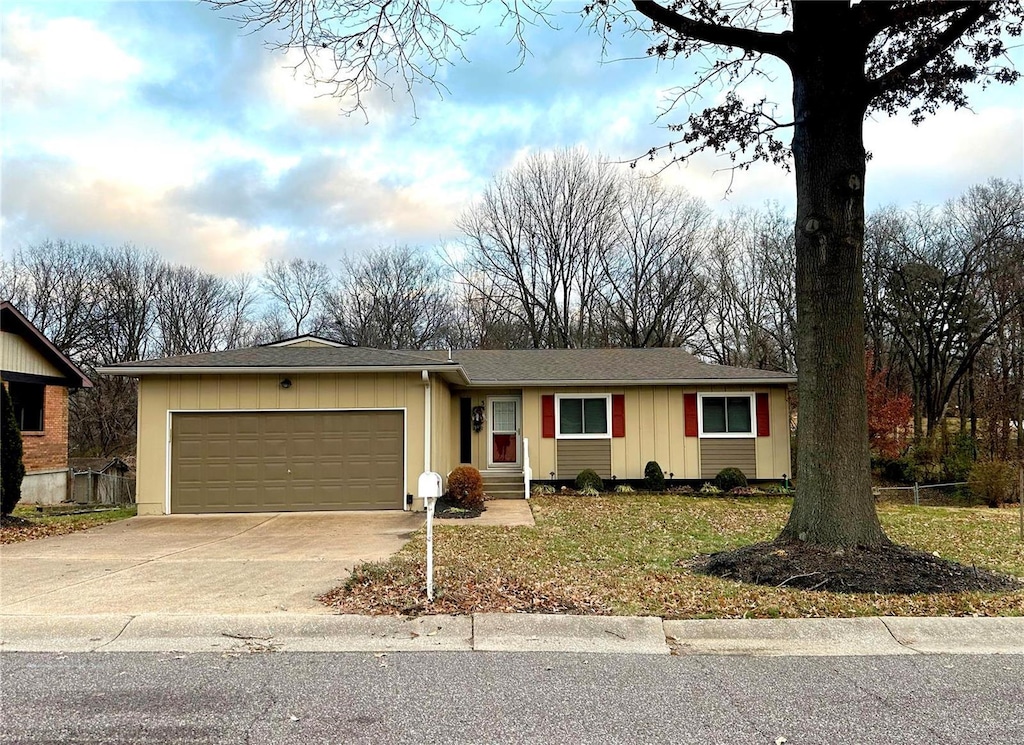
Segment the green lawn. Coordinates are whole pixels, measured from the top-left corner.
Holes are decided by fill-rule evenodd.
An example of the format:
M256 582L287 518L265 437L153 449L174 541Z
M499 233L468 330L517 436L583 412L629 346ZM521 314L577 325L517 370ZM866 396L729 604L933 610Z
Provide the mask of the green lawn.
M537 497L530 501L537 524L535 528L491 528L468 525L435 527L436 602L428 608L422 598L425 539L422 531L390 561L359 567L348 584L324 598L342 612L389 613L524 611L656 615L672 618L795 617L871 615L1023 615L1024 592L996 594L974 593L905 596L815 592L757 586L694 574L685 564L696 555L774 538L782 526L791 507L788 498L709 498L633 495L598 497ZM881 504L878 511L890 539L970 565L1024 577L1024 544L1019 541L1016 511L1008 509L920 507Z
M13 520L5 520L0 526L0 543L12 543L74 532L135 516L137 511L135 506L114 509L104 508L85 508L79 505L44 505L41 512L33 505L17 505L12 513Z

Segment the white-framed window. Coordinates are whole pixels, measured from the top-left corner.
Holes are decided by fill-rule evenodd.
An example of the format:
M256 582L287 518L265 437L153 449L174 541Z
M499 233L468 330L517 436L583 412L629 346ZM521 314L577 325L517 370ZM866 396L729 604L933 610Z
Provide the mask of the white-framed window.
M756 436L755 423L755 393L733 393L698 393L698 415L700 436L712 438L751 438Z
M556 437L560 439L607 439L611 437L611 394L555 394Z

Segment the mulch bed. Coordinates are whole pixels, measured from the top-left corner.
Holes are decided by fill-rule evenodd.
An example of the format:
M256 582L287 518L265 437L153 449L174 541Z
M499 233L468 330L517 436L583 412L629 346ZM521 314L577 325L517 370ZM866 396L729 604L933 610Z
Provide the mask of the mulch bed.
M891 594L983 592L998 592L1024 589L1024 580L965 565L925 552L894 544L866 548L836 549L799 543L764 542L703 556L684 562L687 567L698 573L766 586L848 593L882 593Z
M486 507L474 508L467 508L463 507L457 502L446 497L441 497L436 501L434 517L442 519L469 519L479 517L486 509Z

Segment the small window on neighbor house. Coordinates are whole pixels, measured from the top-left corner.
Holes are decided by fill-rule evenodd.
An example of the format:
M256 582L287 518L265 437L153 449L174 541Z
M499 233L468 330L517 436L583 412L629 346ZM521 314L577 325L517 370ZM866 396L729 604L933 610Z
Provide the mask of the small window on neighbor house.
M558 408L559 422L558 433L560 437L607 437L609 433L609 413L610 397L606 395L584 397L558 397Z
M8 389L12 401L14 413L20 430L24 432L38 432L44 430L44 410L45 386L40 384L11 382Z
M702 434L749 435L753 433L752 423L751 398L750 394L740 396L702 396Z

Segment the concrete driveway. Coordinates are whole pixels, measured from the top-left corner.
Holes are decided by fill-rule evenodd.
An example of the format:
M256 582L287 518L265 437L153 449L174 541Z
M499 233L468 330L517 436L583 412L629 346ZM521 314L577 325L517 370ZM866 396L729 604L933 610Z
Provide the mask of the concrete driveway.
M280 513L138 517L73 534L0 546L0 613L23 615L61 614L222 613L328 612L313 597L341 583L356 563L390 557L423 523L423 513L379 511L365 512Z

